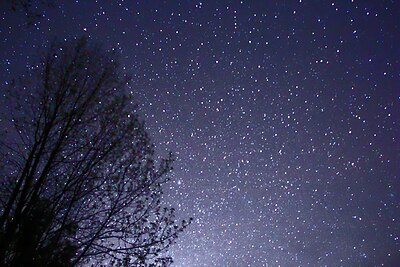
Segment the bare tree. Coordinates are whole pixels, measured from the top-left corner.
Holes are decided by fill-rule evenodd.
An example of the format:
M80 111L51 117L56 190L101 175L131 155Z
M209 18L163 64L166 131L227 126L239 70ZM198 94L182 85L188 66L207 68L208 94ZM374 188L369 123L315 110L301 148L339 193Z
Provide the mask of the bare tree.
M121 72L115 56L97 46L90 46L84 38L70 43L54 44L34 72L11 86L10 92L17 96L8 102L15 110L11 121L19 140L13 143L4 139L1 152L0 179L0 254L1 266L73 266L85 264L97 264L125 266L166 266L173 260L164 253L190 221L176 222L173 208L163 208L161 202L163 184L168 180L167 175L171 169L172 157L156 161L153 148L143 124L135 114L131 99L124 90L128 80Z

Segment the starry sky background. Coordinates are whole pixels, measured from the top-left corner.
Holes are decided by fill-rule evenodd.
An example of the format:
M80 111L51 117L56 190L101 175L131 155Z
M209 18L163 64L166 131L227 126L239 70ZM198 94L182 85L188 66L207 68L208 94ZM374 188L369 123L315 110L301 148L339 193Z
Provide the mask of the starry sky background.
M396 1L359 1L355 0L325 1L302 0L298 1L89 1L56 1L52 8L38 6L44 13L42 19L27 27L23 11L11 12L6 4L1 3L0 44L0 77L2 96L7 84L35 62L37 53L56 37L60 39L87 36L119 51L124 69L134 77L130 87L139 105L139 109L160 155L173 151L177 157L173 179L166 189L165 200L177 208L182 219L191 215L196 220L171 249L176 266L393 266L400 263L400 126L400 3Z

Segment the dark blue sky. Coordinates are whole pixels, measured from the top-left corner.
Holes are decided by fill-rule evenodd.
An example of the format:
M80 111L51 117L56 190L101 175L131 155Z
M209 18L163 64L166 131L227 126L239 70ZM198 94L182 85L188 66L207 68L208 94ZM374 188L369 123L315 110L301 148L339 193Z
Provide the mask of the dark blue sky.
M2 3L0 30L0 79L2 93L9 81L35 62L35 55L56 37L62 40L85 35L119 51L123 65L133 78L131 88L159 152L164 156L171 149L177 156L173 180L167 189L166 200L178 208L183 217L193 216L196 220L171 250L177 266L395 266L400 263L400 126L400 3L396 1L183 1L55 1L55 8L44 8L44 18L28 28L23 12L12 13Z

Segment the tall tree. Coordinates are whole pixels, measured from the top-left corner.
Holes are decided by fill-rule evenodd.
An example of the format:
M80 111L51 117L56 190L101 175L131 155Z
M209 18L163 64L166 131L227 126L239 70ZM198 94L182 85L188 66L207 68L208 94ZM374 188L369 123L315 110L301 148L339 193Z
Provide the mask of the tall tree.
M90 45L84 38L72 42L54 43L33 72L12 85L9 92L14 95L9 103L15 109L11 121L19 140L14 143L4 140L2 144L0 172L0 254L1 266L73 266L91 263L96 264L135 266L145 265L166 266L173 260L164 253L190 221L176 222L173 208L163 208L161 201L163 184L168 181L167 175L171 169L172 157L156 161L152 144L142 122L135 113L131 98L126 92L125 87L129 79L122 73L115 55L97 46Z

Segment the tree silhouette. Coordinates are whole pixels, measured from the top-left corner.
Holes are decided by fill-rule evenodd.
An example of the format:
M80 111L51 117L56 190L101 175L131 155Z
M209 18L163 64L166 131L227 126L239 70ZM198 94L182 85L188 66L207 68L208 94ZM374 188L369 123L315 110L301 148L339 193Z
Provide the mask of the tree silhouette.
M25 14L27 23L29 25L33 25L39 21L41 21L40 20L44 14L44 9L48 7L54 7L55 5L55 0L3 0L4 4L8 5L11 11L16 12L22 12Z
M9 92L13 95L8 103L13 112L11 122L15 129L7 136L18 136L18 140L12 143L9 138L3 141L0 161L0 254L1 266L73 266L85 264L128 266L165 266L173 261L164 253L190 221L176 222L173 208L163 208L161 203L162 185L168 181L167 173L171 170L172 156L161 160L155 160L154 149L142 122L135 113L131 98L124 89L129 80L121 71L116 57L99 46L90 46L85 38L71 42L57 43L52 45L40 64L28 75L11 85Z

